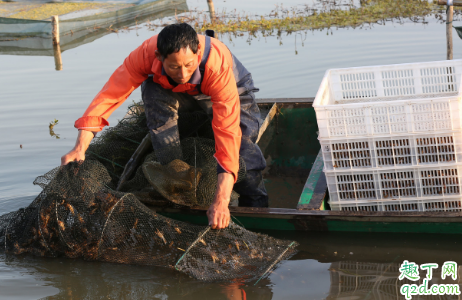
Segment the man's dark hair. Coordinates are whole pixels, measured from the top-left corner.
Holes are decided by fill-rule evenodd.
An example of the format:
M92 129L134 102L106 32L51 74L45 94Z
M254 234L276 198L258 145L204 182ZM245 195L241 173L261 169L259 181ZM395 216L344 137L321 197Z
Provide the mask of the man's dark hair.
M180 23L178 24L173 24L169 25L162 29L158 35L157 44L158 51L164 59L169 55L178 51L183 48L189 48L195 55L197 52L199 41L196 31L192 27L186 23Z

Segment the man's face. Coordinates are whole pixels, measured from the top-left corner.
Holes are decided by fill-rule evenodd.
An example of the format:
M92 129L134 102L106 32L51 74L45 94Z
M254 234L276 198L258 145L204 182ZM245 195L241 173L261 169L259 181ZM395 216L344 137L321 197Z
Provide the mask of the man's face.
M200 45L199 43L197 53L195 54L191 51L189 47L180 49L178 52L170 54L162 61L156 50L156 54L159 60L161 60L165 71L176 83L181 84L187 83L190 79L192 75L199 65Z

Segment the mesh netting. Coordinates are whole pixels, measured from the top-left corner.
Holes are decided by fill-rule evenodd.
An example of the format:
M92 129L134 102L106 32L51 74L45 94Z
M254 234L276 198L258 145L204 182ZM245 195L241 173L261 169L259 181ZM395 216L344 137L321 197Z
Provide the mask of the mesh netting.
M87 157L93 159L100 161L107 169L112 179L112 186L116 186L127 162L129 161L133 154L149 131L147 126L146 117L142 103L135 103L129 107L126 115L116 126L107 128L100 136L95 138L89 147L86 153ZM178 128L180 136L180 140L193 137L200 137L206 139L213 140L214 136L210 120L205 112L198 111L192 112L180 112L178 119ZM191 155L184 151L187 157ZM155 160L155 156L150 158Z
M102 163L109 173L111 177L110 186L115 189L125 166L148 132L147 124L143 106L139 102L130 106L126 115L116 126L107 128L104 131L101 135L93 140L86 152L87 158L98 160Z
M174 203L187 206L207 206L211 204L214 197L217 184L217 172L216 174L217 162L213 155L215 152L215 145L214 140L199 138L187 138L180 141L183 155L183 160L175 159L166 165L162 165L155 161L155 157L151 156L151 160L146 160L141 167L144 177L154 189L167 199ZM245 164L241 158L240 163L240 171L238 175L238 182L242 179L245 174ZM237 200L238 194L233 191L230 201Z
M63 167L57 168L36 179L34 183L40 185L43 189L36 199L27 207L0 217L0 242L7 253L31 253L36 255L52 257L61 256L111 262L160 266L172 268L198 279L208 281L225 281L235 279L251 280L263 277L280 261L294 255L296 243L272 238L268 236L248 231L232 222L225 230L212 230L208 227L189 224L164 217L155 213L139 201L133 194L114 191L110 186L112 179L105 167L98 161L88 159L84 162L71 163Z
M180 136L180 145L174 145L161 151L169 163L164 165L159 163L152 147L141 156L139 165L132 176L126 181L122 182L117 190L132 193L142 202L151 204L165 201L184 206L207 206L212 203L217 183L217 163L214 157L215 149L214 135L209 117L204 111L196 111L192 112L179 112L178 129ZM95 138L87 151L87 159L95 159L102 163L112 178L108 184L113 190L119 185L121 176L125 167L142 143L148 132L143 105L135 103L129 110L127 114L116 126L106 129L99 137ZM246 170L245 163L241 157L238 178L238 182L244 178ZM233 191L230 201L237 201L239 195ZM179 150L181 154L181 160L177 158Z

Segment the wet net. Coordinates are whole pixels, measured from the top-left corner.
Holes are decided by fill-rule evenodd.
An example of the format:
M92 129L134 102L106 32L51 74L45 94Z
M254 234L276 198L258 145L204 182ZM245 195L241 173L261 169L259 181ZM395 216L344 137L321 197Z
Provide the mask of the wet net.
M27 207L0 217L0 249L4 248L7 253L19 254L26 253L48 257L62 256L87 260L169 267L203 281L251 280L263 277L279 262L295 253L296 242L284 241L248 231L233 222L224 230L212 230L208 227L189 224L164 217L155 213L141 202L158 204L163 201L171 205L194 206L207 206L212 202L217 184L217 163L214 157L215 145L210 119L205 113L200 111L180 114L178 122L180 141L179 149L166 149L165 153L173 153L163 164L159 163L149 137L143 106L135 103L124 118L115 126L104 131L89 147L85 161L57 168L36 179L34 183L43 189L36 199ZM245 164L241 160L238 181L245 177ZM127 172L128 166L132 166L133 174ZM239 195L233 193L234 199Z
M278 240L265 235L251 232L233 223L225 230L211 230L210 227L194 225L167 218L157 214L144 205L131 193L118 192L110 188L112 179L108 171L99 161L88 159L83 162L70 164L53 170L35 180L34 184L40 185L43 189L34 201L27 207L0 217L0 243L7 253L19 254L28 253L40 256L51 257L63 256L71 258L82 258L86 260L159 266L171 268L198 279L206 281L253 280L266 276L277 263L288 258L295 253L296 242Z
M107 170L111 178L110 187L115 189L124 170L125 166L141 143L143 139L148 133L147 123L143 105L139 103L135 103L129 107L126 115L116 126L107 128L102 132L100 136L95 137L86 152L86 159L92 159L100 161Z
M104 131L100 137L95 138L86 153L88 159L93 159L102 163L111 176L111 181L107 184L110 188L132 193L142 202L152 204L164 202L185 206L196 206L201 207L208 206L212 203L217 184L217 163L214 157L215 149L214 137L210 119L204 111L185 112L179 113L178 128L181 143L173 145L162 150L162 154L168 163L163 165L159 162L149 140L145 151L136 151L141 147L146 136L149 136L144 108L140 103L136 103L129 108L125 117L115 126ZM139 163L134 168L133 175L121 182L121 178L128 163L133 159L134 153L138 154ZM244 160L240 159L240 166L237 182L241 181L245 176L246 169ZM239 195L233 191L230 201L237 201Z

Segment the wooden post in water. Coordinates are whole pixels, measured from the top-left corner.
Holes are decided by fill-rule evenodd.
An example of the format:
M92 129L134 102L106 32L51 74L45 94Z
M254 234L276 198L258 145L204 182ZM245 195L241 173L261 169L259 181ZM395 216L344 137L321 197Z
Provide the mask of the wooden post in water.
M447 47L447 60L452 60L453 58L453 44L452 31L453 11L453 6L451 5L452 6L447 6L446 15L447 15L446 22L446 29Z
M55 69L58 71L62 70L62 62L60 46L60 41L59 24L59 20L58 16L53 16L52 19L52 36L53 48L55 63Z
M52 21L51 19L52 27L52 33L53 45L57 45L60 43L59 26L59 18L56 14L55 16L52 16Z
M212 23L216 22L215 21L215 16L214 5L213 0L207 0L208 5L209 9L210 17Z
M57 45L53 45L54 58L55 62L55 68L58 72L59 71L63 69L62 65L62 61L61 54L60 46L58 43Z

